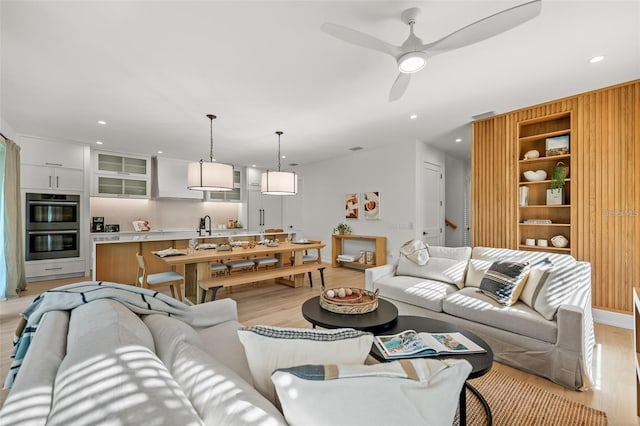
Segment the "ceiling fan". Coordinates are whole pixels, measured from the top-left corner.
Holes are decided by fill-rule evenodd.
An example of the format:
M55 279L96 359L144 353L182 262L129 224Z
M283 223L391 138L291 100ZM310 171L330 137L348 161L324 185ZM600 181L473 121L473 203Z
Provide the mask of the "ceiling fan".
M424 44L421 39L414 34L414 25L420 12L420 8L411 8L402 12L400 19L410 27L410 34L404 43L400 46L396 46L364 33L333 23L324 23L320 28L325 32L343 41L391 55L396 59L400 73L393 84L389 96L389 101L396 101L405 93L411 78L411 74L421 70L425 66L427 59L438 54L466 46L486 39L515 27L533 18L539 14L541 9L541 0L534 0L502 11L472 23L440 39L430 43Z

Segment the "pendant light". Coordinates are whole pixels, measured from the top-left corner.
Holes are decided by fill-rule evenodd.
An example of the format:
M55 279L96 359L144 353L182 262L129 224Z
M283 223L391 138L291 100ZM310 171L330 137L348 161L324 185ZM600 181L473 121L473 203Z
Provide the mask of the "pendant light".
M285 172L281 171L281 166L280 161L281 157L280 152L280 138L283 133L282 131L276 131L275 133L278 137L278 171L270 171L268 170L262 174L261 181L261 193L269 195L296 195L298 191L297 176L294 172Z
M234 179L233 172L233 165L215 162L213 158L213 142L212 123L216 116L212 114L206 115L210 120L210 161L206 162L201 159L199 162L193 162L188 164L188 184L187 188L192 190L209 191L228 191L233 190Z

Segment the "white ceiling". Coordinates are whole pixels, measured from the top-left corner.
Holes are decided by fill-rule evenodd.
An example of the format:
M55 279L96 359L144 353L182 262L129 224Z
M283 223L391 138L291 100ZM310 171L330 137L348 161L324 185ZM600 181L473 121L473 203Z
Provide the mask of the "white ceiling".
M350 147L361 146L367 149L390 143L429 142L462 158L468 158L471 116L489 111L500 113L640 77L640 1L543 1L541 15L515 29L479 43L434 57L413 79L405 96L395 103L388 103L388 92L398 72L392 57L342 42L320 31L323 21L340 24L400 45L409 32L398 16L405 8L419 6L422 10L414 31L427 43L470 23L522 2L506 1L352 1L196 1L95 1L4 1L0 3L1 35L0 118L16 132L93 143L103 141L102 149L156 155L193 160L209 157L209 112L219 116L214 123L215 157L220 161L273 168L277 161L277 130L283 130L282 151L290 162L305 164L347 154ZM605 61L589 65L588 58L604 54ZM108 121L106 126L97 125L98 120Z

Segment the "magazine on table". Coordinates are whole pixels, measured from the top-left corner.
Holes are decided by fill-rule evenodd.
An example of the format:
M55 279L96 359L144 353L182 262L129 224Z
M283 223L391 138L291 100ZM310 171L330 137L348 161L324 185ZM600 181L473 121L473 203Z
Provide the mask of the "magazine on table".
M384 335L376 336L374 341L381 353L386 359L436 356L448 354L460 354L483 353L487 351L459 332L447 332L439 333L417 332L413 330L406 330L400 333L392 335Z

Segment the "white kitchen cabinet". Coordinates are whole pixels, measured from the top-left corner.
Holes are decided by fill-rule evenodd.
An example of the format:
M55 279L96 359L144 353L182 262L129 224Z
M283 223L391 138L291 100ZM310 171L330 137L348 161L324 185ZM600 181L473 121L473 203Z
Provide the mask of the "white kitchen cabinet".
M84 161L84 150L88 149L87 145L77 143L56 141L51 139L28 136L17 136L17 142L21 149L21 163L26 164L50 167L66 168L84 170L85 166Z
M234 186L233 190L229 191L205 191L205 201L215 201L238 202L242 202L244 199L244 194L245 192L243 187L244 181L244 168L234 168Z
M202 200L204 196L202 191L191 190L187 188L188 182L187 178L189 161L185 160L158 157L152 160L153 168L152 193L155 198L168 198L191 199Z
M21 187L27 189L41 189L67 191L83 191L84 187L84 170L69 169L57 167L42 166L27 164L21 164Z
M246 187L248 191L259 191L261 187L261 178L263 170L251 167L246 167Z
M248 191L247 202L247 211L248 229L255 231L260 231L266 229L283 229L283 222L282 209L284 196L265 195L258 191Z
M92 191L92 196L127 198L150 198L150 169L151 157L116 153L100 151L93 151L93 177L94 181Z
M302 222L302 210L303 196L301 192L301 182L299 178L298 185L299 193L294 196L283 196L283 227L284 231L298 231L303 229Z

